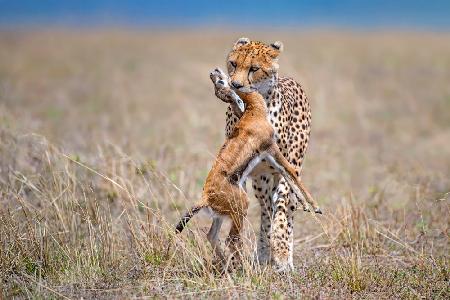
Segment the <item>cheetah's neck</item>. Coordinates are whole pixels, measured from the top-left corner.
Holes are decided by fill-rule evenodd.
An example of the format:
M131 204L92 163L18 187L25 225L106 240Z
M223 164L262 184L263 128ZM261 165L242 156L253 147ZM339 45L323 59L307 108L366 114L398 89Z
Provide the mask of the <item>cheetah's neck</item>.
M264 82L260 84L257 88L258 92L262 95L265 100L265 101L267 105L270 101L270 100L277 90L279 89L278 84L278 74L274 74L273 76Z

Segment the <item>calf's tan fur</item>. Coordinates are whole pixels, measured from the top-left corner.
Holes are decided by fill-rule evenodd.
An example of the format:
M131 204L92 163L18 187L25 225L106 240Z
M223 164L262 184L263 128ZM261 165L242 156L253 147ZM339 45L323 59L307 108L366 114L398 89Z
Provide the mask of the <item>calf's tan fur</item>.
M214 219L207 237L219 258L224 259L224 255L219 245L218 236L224 217L228 217L231 221L231 228L227 240L231 253L239 253L241 242L240 236L244 218L248 207L248 198L243 187L246 179L258 163L264 159L272 166L273 173L279 173L284 177L301 199L304 198L313 208L316 213L321 213L317 205L296 174L295 170L281 153L274 139L274 130L267 118L267 109L263 97L257 92L243 93L239 91L235 92L230 88L227 75L219 69L215 69L210 75L211 79L215 85L216 95L225 102L234 104L235 111L243 110L242 100L245 104L245 109L232 134L222 146L208 175L204 186L201 200L185 214L176 227L176 232L181 232L192 216L202 209L208 209Z

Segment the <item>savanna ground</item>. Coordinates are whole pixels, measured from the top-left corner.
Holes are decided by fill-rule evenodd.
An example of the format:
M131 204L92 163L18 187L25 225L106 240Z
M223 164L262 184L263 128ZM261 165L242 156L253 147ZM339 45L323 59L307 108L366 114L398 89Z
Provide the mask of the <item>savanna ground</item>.
M215 98L207 72L215 66L223 66L226 53L240 33L204 31L44 31L0 32L0 298L119 298L136 297L237 298L295 298L299 297L340 298L449 298L450 84L450 34L410 33L283 32L245 34L266 41L282 40L286 48L280 59L281 74L289 74L304 84L312 104L313 126L311 141L303 171L303 179L326 213L318 217L299 211L295 218L295 272L281 276L266 268L254 267L247 261L242 272L221 276L214 274L211 265L211 251L205 237L209 219L197 216L182 235L175 236L173 226L180 214L199 197L203 182L224 136L225 104ZM246 225L247 253L250 257L259 225L259 204L252 198Z

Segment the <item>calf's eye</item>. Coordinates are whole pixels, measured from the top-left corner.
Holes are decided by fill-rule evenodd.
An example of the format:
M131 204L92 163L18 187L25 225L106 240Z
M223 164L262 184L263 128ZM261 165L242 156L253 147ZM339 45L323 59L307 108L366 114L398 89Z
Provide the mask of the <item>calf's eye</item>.
M255 72L259 70L260 68L256 66L252 66L250 69L251 72Z
M237 65L236 62L232 61L230 61L230 65L231 64L233 68L236 68Z

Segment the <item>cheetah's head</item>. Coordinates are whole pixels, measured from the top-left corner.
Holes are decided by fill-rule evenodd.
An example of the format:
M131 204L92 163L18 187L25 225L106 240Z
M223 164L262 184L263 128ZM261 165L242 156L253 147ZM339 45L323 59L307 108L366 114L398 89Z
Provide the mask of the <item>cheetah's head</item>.
M233 88L243 92L257 91L262 92L273 83L279 67L277 62L279 54L283 51L283 44L278 41L268 45L258 41L251 41L247 38L240 38L235 43L227 58L227 66Z

